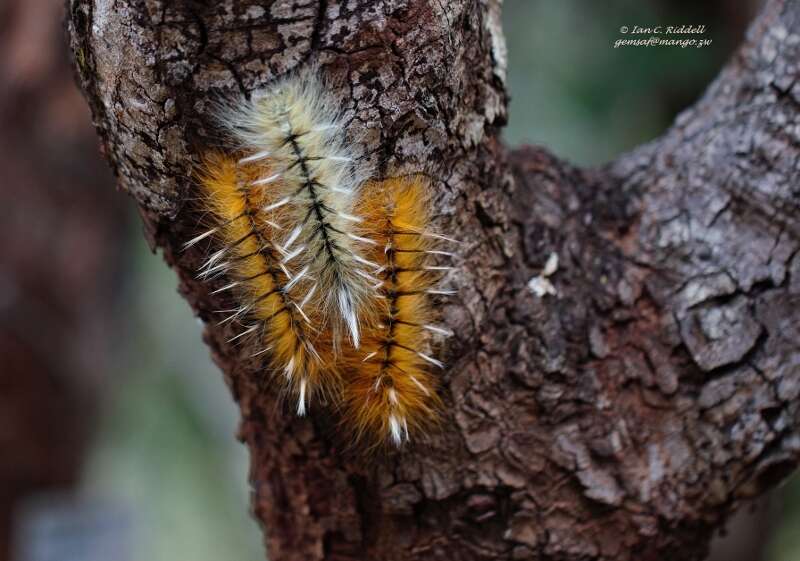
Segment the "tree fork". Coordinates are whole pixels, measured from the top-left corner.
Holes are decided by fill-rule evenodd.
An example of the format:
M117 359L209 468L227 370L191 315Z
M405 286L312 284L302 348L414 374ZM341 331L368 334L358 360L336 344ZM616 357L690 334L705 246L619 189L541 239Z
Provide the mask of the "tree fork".
M76 68L108 158L122 188L137 200L150 244L180 276L180 291L206 323L205 337L242 411L240 437L250 450L254 513L264 526L271 560L662 559L702 559L711 533L740 502L773 486L795 468L800 454L800 258L799 119L800 4L770 0L748 32L747 39L699 101L681 114L663 136L601 168L578 170L537 147L507 152L497 138L506 118L505 51L497 0L220 1L70 0L67 25ZM191 208L193 163L220 138L209 117L215 99L244 94L301 64L319 64L348 114L351 133L363 133L381 173L426 172L432 176L438 229L462 240L457 272L448 279L460 294L442 307L446 324L455 332L440 390L447 407L440 430L400 453L368 459L349 452L332 419L319 409L301 420L285 410L246 349L225 342L234 333L214 320L225 300L194 279L201 251L179 252L199 224ZM557 294L539 297L526 287L555 252L559 267L549 278Z

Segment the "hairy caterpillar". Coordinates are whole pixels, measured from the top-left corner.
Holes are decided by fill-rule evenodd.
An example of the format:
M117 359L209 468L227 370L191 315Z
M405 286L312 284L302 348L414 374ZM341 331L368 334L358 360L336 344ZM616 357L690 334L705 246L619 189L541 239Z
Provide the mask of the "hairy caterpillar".
M331 317L334 329L345 328L354 347L359 347L361 318L379 282L371 272L378 266L363 257L364 249L373 242L361 235L359 228L360 218L355 215L354 207L360 186L371 172L354 148L343 140L344 127L334 101L310 70L277 82L246 103L228 107L221 115L240 150L248 154L239 162L263 169L261 175L251 183L254 187L270 185L268 210L281 211L284 233L275 246L296 264L296 279L311 278L305 299L314 299L314 306L325 321Z
M273 240L282 230L269 210L272 198L264 185L252 185L259 170L242 170L234 159L218 154L206 156L200 180L206 209L212 214L215 226L187 243L187 247L213 235L222 247L210 256L201 267L199 278L206 279L229 274L229 282L214 292L235 290L241 303L224 322L240 319L251 323L235 338L252 335L259 337L263 348L255 354L270 353L272 367L282 373L287 385L297 399L297 414L304 415L312 394L334 384L336 369L322 357L329 353L327 341L314 328L315 312L308 304L308 292L303 296L300 288L302 279L291 273L287 257ZM320 377L327 375L327 384L320 384Z
M379 310L379 321L365 331L362 355L348 353L347 378L344 385L345 420L354 427L357 440L368 438L377 444L389 440L398 447L409 438L409 433L419 429L434 419L439 403L431 367L442 368L443 363L424 352L431 335L450 336L450 331L433 323L432 295L453 294L437 287L439 274L451 267L435 265L431 258L454 255L437 248L437 240L454 241L429 231L429 202L425 194L425 184L418 179L391 179L372 185L362 198L360 209L371 227L370 237L378 242L370 258L381 264L382 283Z
M436 263L439 258L453 255L437 247L449 238L430 232L426 185L419 179L398 178L366 182L371 170L360 161L364 158L343 139L343 126L333 100L309 72L280 80L246 102L226 107L220 115L235 144L232 154L214 153L205 157L199 178L204 209L213 222L210 228L185 244L188 248L210 237L219 245L202 265L198 277L205 280L225 276L228 280L214 292L231 291L238 303L223 322L236 321L246 324L242 332L232 338L256 337L260 344L255 356L264 354L297 402L296 412L304 416L314 395L324 392L343 414L357 441L404 443L412 432L433 420L439 403L432 368L444 365L430 355L431 337L451 335L447 329L435 325L431 295L452 293L437 288L438 275L450 268ZM345 334L353 345L344 346L339 342Z

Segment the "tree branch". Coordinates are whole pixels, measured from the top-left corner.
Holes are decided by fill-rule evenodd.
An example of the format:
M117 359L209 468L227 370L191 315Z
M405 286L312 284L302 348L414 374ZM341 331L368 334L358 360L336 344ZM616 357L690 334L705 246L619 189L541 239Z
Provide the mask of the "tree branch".
M800 274L797 175L800 37L795 34L800 6L772 0L752 27L745 44L694 108L686 111L663 137L601 169L577 170L540 149L525 148L506 156L497 135L505 119L505 50L499 24L499 2L414 0L288 2L157 3L132 0L71 0L69 28L76 65L108 155L123 187L139 204L151 243L180 275L182 292L206 324L206 337L242 411L241 438L251 450L254 511L266 527L271 559L620 559L701 558L709 536L740 499L762 492L796 466L800 444L797 397L800 392ZM203 255L177 250L199 226L187 203L192 197L191 168L202 150L217 143L208 113L219 96L249 92L298 64L318 63L331 78L350 119L350 133L364 133L380 173L423 170L433 176L439 230L454 233L464 242L457 272L448 279L460 296L442 312L457 336L449 348L441 392L447 406L441 430L403 453L368 460L347 451L334 419L319 407L309 419L297 419L286 410L247 350L225 343L233 328L216 325L214 312L227 304L192 276ZM557 271L548 278L558 294L539 297L526 287L553 252L560 258Z

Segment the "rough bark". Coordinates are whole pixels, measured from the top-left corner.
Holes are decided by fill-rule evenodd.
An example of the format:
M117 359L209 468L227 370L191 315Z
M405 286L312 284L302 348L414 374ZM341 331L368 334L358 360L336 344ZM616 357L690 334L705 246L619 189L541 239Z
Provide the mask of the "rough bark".
M151 244L181 276L181 291L206 324L206 338L242 411L240 437L250 449L254 512L265 528L270 558L276 561L320 559L444 560L489 559L700 559L709 536L739 502L777 483L796 466L800 452L800 318L800 238L798 176L800 86L798 78L800 4L775 0L766 5L741 48L695 106L681 114L664 136L600 169L579 170L537 147L506 153L497 136L505 120L505 53L496 0L220 1L71 0L69 31L77 68L111 164L140 207ZM380 170L424 170L433 176L439 228L463 240L458 269L448 280L460 293L442 312L457 337L447 348L441 393L447 405L441 429L401 453L366 459L348 451L331 418L319 408L308 420L292 416L245 350L225 343L234 332L216 325L214 311L230 305L192 277L201 253L177 250L199 226L191 207L191 167L200 152L218 141L209 119L210 102L222 95L244 94L299 64L317 63L333 80L354 132L364 132ZM553 252L559 256L559 269L550 278L558 294L538 297L526 287Z

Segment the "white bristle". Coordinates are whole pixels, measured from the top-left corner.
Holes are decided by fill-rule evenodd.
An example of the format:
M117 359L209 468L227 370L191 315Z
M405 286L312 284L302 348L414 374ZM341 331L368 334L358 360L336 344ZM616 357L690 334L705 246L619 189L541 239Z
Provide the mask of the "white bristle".
M249 305L244 305L234 310L233 314L222 320L217 325L223 325L227 323L237 319L247 314L252 307Z
M282 249L285 251L289 249L289 248L299 236L302 230L302 226L296 226L287 238L282 245Z
M439 368L444 368L444 363L421 352L417 351L416 354L428 362L438 367Z
M353 255L352 258L357 262L371 267L375 269L379 269L380 267L379 265L373 262L363 258L357 255Z
M309 353L316 361L321 362L322 360L321 358L314 347L311 343L307 343L305 346L306 349Z
M284 369L284 376L285 376L287 380L291 380L293 376L294 370L294 365L295 361L294 357L292 357L287 364Z
M410 375L410 378L415 385L427 396L431 395L429 391L414 375Z
M199 242L215 234L218 230L218 228L213 228L205 232L188 241L183 245L184 249L188 249Z
M267 177L256 180L251 183L255 186L258 185L263 185L267 184L272 183L280 179L281 175L280 173L276 173Z
M376 244L378 243L373 240L360 236L350 233L346 234L352 239L364 243L371 245L378 245Z
M361 276L373 283L379 283L378 286L383 283L381 281L375 277L359 269L355 269L354 272L360 276Z
M218 289L211 292L212 295L220 293L233 288L241 284L237 281L228 284Z
M313 284L306 294L300 304L300 308L306 307L305 306L312 297L316 290L316 284Z
M300 254L305 248L304 244L298 247L298 248L291 252L285 254L285 255L281 262L284 264L288 263L290 261Z
M399 447L402 443L401 425L397 418L394 414L390 414L388 418L389 427L390 433L391 438L394 444Z
M227 340L228 344L255 331L259 328L259 324L255 324L243 332Z
M446 241L457 244L462 243L457 240L440 234L428 231L423 231L425 232L421 232L421 235L427 237L438 239Z
M453 258L457 255L455 253L439 250L426 250L425 253L450 257Z
M266 206L261 209L265 212L268 212L275 209L285 205L289 203L290 199L288 197L280 200L275 203Z
M267 151L261 151L249 156L243 158L238 161L239 164L244 164L260 160L269 157L270 153Z
M308 266L303 269L286 284L284 288L285 291L289 291L295 284L305 276L308 271Z
M200 270L206 269L212 266L224 256L227 251L227 247L219 250L214 253L200 266Z
M302 309L296 302L292 302L292 304L302 316L306 323L311 324L312 322Z
M444 336L449 337L453 336L453 332L451 330L447 329L437 326L429 324L423 324L422 327L427 330Z
M348 287L342 286L339 290L337 299L340 313L348 330L353 347L357 349L359 346L359 327L357 315L350 291Z
M214 277L227 271L230 266L230 262L222 262L211 268L203 271L197 276L198 279L203 280L207 280Z
M250 355L251 358L261 355L270 351L271 349L272 348L268 346Z
M297 415L303 417L306 413L306 385L307 383L305 378L300 380L299 389L299 393L297 409Z
M338 216L348 221L358 223L362 222L363 220L362 218L346 213L342 212L338 212Z

